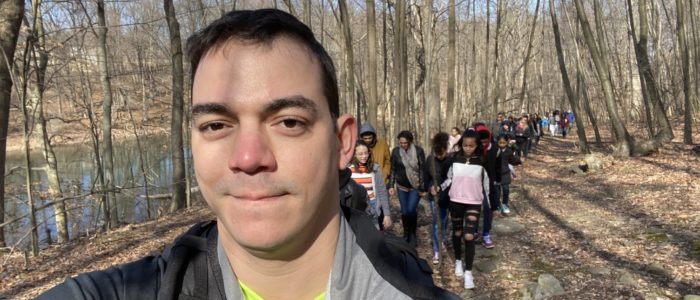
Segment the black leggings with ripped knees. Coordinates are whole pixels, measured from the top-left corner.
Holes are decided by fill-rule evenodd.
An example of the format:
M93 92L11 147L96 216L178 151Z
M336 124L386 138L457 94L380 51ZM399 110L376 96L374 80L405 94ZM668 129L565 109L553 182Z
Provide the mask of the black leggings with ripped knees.
M462 254L462 240L465 244L465 251L464 256L465 270L471 270L475 253L475 236L478 226L479 218L482 205L465 204L454 202L450 202L449 208L453 229L452 234L455 259L460 259ZM471 239L467 240L467 235L471 235ZM463 228L464 224L466 225L465 231ZM465 234L463 239L463 230Z

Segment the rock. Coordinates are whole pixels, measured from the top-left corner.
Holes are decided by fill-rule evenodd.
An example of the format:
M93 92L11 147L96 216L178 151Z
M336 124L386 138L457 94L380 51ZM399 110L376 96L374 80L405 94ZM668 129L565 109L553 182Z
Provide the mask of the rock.
M537 283L527 281L526 283L525 281L523 288L520 289L521 295L521 299L524 300L530 300L534 299L534 298L538 285Z
M633 276L633 275L628 272L624 270L620 272L620 276L618 278L618 282L624 285L626 285L636 287L638 284L636 280Z
M606 276L611 274L611 270L607 268L603 267L597 267L593 266L588 269L589 273L593 275L599 275Z
M538 277L538 284L537 289L535 293L535 299L542 299L554 296L557 296L565 294L565 292L557 278L550 274L543 274Z
M700 295L696 295L688 294L690 295L685 295L683 298L683 300L700 300Z
M511 220L508 218L500 218L493 221L492 231L496 233L506 234L510 234L519 232L525 230L525 226L521 224Z
M481 258L490 259L494 259L500 257L501 254L499 249L497 248L487 249L483 247L477 246L475 250L475 259L483 259Z
M584 157L584 161L588 167L589 171L596 171L601 169L603 165L603 163L599 155L595 154L589 154Z
M644 296L644 300L669 300L671 299L667 297L662 295L652 294L648 294Z
M665 233L648 233L650 234L646 234L645 239L649 241L660 242L666 241L669 240L669 236Z
M470 299L474 297L475 293L473 290L469 289L465 289L459 296L463 299Z
M670 277L669 274L668 270L667 270L661 265L657 263L653 263L646 266L645 269L648 272L655 275L660 276Z
M691 257L696 259L700 259L700 240L694 240L693 242L692 240L691 246L690 253L689 253Z
M497 262L493 260L481 260L474 263L474 265L475 269L483 273L490 273L497 269Z

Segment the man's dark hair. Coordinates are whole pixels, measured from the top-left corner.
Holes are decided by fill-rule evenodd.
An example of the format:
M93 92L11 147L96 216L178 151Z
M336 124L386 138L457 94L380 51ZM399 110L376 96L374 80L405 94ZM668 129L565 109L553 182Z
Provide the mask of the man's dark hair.
M331 58L323 47L315 38L312 31L304 24L290 14L276 9L260 9L258 10L238 10L230 12L213 22L208 26L189 37L186 44L186 52L191 64L192 81L193 80L198 66L203 56L213 49L232 40L250 41L269 45L277 38L283 36L292 38L308 48L321 65L323 90L332 117L336 119L339 115L339 96L335 68Z
M414 138L412 133L409 131L406 130L402 131L398 134L397 139L401 139L402 138L406 139L409 143L413 143Z

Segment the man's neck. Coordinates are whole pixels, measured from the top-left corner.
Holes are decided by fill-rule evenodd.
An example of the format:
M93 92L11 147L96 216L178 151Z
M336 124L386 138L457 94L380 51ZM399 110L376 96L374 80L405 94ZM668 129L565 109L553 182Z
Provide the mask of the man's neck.
M312 299L325 292L332 268L340 226L340 214L336 214L301 255L291 260L274 260L260 258L233 241L220 231L220 239L236 277L254 291L265 299L271 300L278 299Z

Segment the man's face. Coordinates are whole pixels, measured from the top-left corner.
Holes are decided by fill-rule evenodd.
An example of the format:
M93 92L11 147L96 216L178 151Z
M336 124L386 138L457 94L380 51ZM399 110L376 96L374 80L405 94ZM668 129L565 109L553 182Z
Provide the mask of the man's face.
M504 118L505 118L504 115L499 114L497 117L498 122L503 122Z
M361 137L363 141L365 144L370 145L374 142L374 135L370 133L366 134L363 134Z
M330 220L338 214L338 170L347 164L352 155L352 144L357 135L354 120L347 114L333 121L322 89L320 64L308 50L292 39L279 36L270 45L233 40L213 49L202 58L193 81L192 118L192 147L195 171L203 196L217 216L222 239L250 250L264 252L293 250L309 243ZM339 130L334 131L334 121Z

